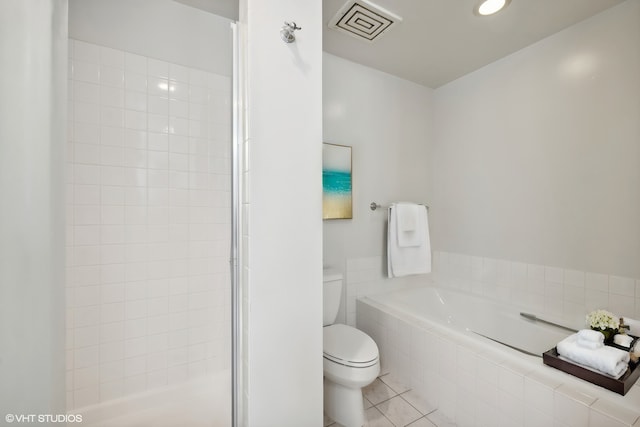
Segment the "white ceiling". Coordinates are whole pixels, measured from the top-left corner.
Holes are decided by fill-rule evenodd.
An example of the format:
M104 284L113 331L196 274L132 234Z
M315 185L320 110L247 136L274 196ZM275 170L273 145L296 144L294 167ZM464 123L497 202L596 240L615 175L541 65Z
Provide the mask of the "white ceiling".
M479 17L473 14L473 8L479 0L369 0L402 17L403 21L372 43L362 41L329 28L327 24L347 0L323 0L323 50L332 54L433 88L438 87L611 7L623 2L623 0L513 0L507 8L493 16ZM238 0L175 0L231 19L238 19Z
M600 12L622 2L622 0L513 0L507 8L493 16L481 17L474 15L473 9L478 0L370 0L374 3L402 17L403 21L372 43L360 40L327 27L327 24L347 0L323 0L323 20L325 24L323 39L324 51L432 88L438 87Z

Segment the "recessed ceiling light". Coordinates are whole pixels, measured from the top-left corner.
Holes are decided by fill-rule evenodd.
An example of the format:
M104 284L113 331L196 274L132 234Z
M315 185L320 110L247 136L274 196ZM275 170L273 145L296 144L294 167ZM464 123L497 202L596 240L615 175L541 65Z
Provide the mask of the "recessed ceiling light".
M474 12L476 15L485 16L494 14L505 8L509 4L511 0L483 0L474 8Z

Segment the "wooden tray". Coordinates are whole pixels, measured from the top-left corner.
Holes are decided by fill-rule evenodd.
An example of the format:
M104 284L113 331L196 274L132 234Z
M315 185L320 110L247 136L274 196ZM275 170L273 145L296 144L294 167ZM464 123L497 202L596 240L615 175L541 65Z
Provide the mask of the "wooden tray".
M624 395L628 392L640 376L640 368L638 363L630 362L627 371L618 379L613 378L590 370L574 364L566 360L560 358L555 347L543 353L543 363L565 372L619 394Z

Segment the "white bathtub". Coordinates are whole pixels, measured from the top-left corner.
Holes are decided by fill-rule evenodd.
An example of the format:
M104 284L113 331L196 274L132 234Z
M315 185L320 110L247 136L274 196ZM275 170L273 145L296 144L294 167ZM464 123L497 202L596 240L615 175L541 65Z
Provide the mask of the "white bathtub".
M572 332L540 322L533 322L522 317L518 309L473 295L431 287L425 287L406 290L370 297L373 300L394 307L415 318L425 318L443 324L461 331L469 331L495 340L527 353L540 356ZM552 319L559 323L577 329L575 325L565 319Z
M543 364L540 355L572 332L521 318L520 309L473 295L434 287L423 287L359 298L356 309L357 327L372 336L380 348L382 372L392 374L423 396L443 415L456 422L457 426L526 426L597 427L640 426L640 387L637 383L624 397L576 378ZM582 326L566 319L549 319L573 328Z

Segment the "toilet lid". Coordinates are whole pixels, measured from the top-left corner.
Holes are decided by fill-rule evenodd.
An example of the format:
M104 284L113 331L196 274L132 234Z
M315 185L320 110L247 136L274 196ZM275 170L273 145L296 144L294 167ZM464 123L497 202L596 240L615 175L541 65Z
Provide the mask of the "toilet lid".
M358 367L366 367L374 365L378 359L378 347L371 337L356 328L341 324L334 324L323 328L324 337L323 350L324 357L334 362L349 366Z

